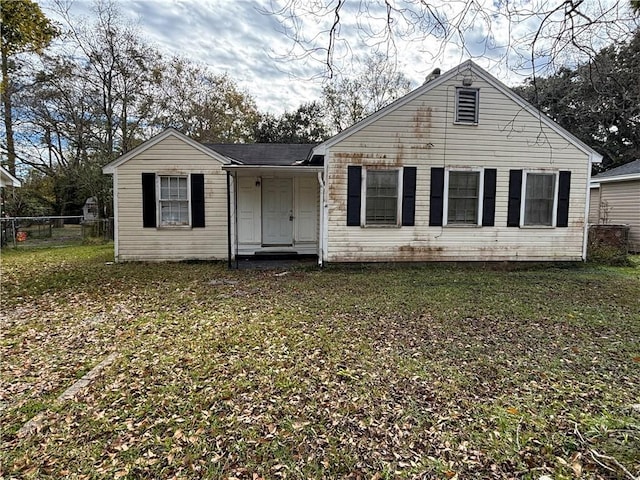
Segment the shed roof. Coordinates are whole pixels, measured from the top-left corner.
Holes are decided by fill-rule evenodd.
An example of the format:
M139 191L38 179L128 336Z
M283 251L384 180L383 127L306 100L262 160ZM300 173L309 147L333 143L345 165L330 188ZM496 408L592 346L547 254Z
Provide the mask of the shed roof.
M592 181L597 181L608 178L629 175L640 174L640 158L633 161L612 169L598 174L592 177Z
M205 144L205 146L214 151L241 164L250 165L263 165L280 166L293 165L304 161L308 159L309 155L315 144L293 144L271 143L258 143L256 144Z

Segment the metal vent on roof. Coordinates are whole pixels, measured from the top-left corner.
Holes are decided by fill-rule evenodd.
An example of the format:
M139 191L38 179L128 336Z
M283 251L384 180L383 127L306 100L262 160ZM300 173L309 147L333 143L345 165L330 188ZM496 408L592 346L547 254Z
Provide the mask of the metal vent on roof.
M456 91L456 122L458 123L477 124L478 120L478 90L474 89L458 88Z

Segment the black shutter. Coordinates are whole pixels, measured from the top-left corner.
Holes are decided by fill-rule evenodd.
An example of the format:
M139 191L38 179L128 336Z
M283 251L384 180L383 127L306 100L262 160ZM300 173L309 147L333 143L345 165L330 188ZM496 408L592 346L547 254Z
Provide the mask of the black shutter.
M431 170L430 195L430 209L429 226L442 226L443 212L444 175L444 168L438 167L433 167Z
M522 178L523 170L510 170L509 175L508 211L507 214L507 227L518 227L520 223L520 210L521 198Z
M569 199L570 191L570 185L571 171L560 171L559 174L558 197L556 224L557 227L567 227L568 225Z
M155 190L156 182L154 173L142 173L142 203L143 225L144 228L152 228L156 227L156 197Z
M482 226L494 226L495 222L495 207L496 185L496 181L497 169L485 169L484 172L483 208L482 217Z
M192 214L191 224L192 228L205 228L205 211L204 188L204 174L191 174L191 216Z
M402 215L402 226L414 226L415 222L415 207L416 185L416 167L404 167L403 172L403 192Z
M360 226L361 208L361 166L348 166L347 193L347 226Z

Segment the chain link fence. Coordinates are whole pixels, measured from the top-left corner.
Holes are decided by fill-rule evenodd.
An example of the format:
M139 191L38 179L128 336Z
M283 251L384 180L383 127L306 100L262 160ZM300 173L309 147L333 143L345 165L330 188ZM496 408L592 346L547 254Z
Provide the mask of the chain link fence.
M79 244L84 242L97 240L108 241L113 239L113 218L84 220L82 216L48 216L46 217L6 217L0 219L0 240L2 247L8 247L19 248L23 246L27 247L48 246L72 244Z

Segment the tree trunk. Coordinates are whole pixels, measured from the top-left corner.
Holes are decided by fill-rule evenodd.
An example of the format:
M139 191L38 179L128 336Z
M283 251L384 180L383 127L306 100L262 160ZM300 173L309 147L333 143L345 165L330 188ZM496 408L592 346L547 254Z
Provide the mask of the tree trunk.
M2 86L2 99L4 111L4 121L6 134L8 166L7 167L9 172L15 176L16 172L16 159L14 139L12 119L11 86L8 73L8 52L3 44L1 52Z

